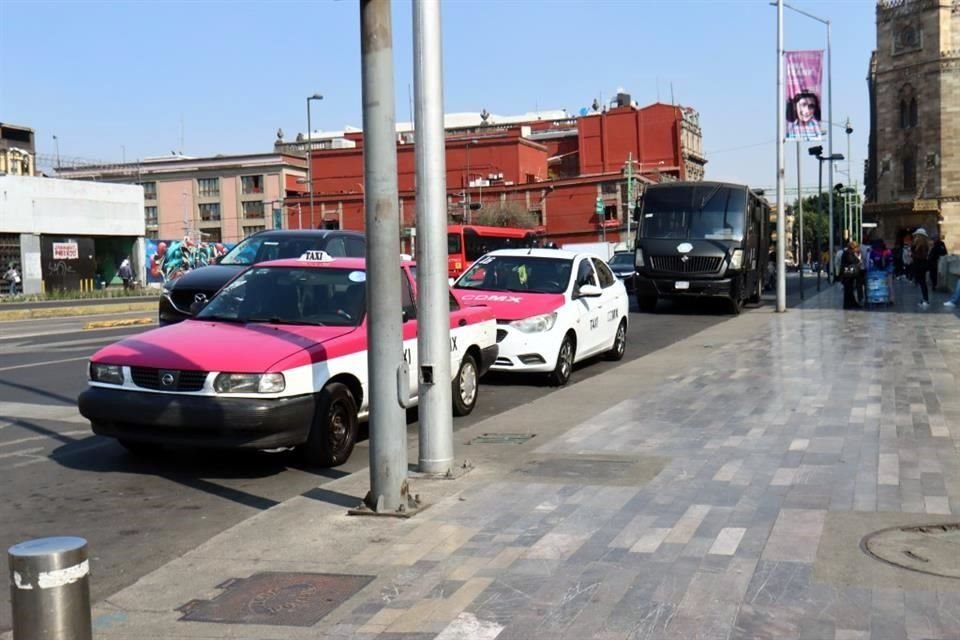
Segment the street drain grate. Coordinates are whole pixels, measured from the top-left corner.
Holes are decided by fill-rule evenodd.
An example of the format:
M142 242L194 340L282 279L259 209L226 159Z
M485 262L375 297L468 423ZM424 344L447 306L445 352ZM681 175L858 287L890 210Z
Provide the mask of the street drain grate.
M889 528L872 533L863 538L862 547L870 555L877 559L896 566L914 571L936 576L960 579L960 523L939 524Z
M485 433L468 442L468 444L522 444L535 437L536 434L510 433Z
M217 587L225 590L212 600L194 600L177 609L185 614L179 619L185 621L308 627L316 623L362 589L373 580L375 576L284 572L262 572L243 579L231 579Z

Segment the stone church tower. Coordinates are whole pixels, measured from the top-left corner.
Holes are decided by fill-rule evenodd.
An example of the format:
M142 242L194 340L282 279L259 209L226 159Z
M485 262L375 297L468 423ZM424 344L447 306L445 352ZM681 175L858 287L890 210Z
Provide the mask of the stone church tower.
M951 253L960 254L960 0L879 0L876 9L877 48L871 57L868 79L870 98L871 124L865 181L866 187L865 221L878 222L878 233L890 244L905 231L922 225L931 233L942 232Z

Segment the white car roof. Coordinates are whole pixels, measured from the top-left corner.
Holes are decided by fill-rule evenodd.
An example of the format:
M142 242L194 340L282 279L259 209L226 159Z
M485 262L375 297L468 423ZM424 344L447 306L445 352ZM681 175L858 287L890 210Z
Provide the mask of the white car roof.
M527 256L542 258L569 259L573 259L580 255L587 255L560 249L532 248L534 249L501 249L492 251L486 254L489 256Z

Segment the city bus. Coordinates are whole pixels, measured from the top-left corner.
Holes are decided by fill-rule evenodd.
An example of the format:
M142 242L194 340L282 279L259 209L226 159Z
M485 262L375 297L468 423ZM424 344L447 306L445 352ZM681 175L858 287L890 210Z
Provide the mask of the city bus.
M721 298L727 300L731 313L738 314L745 302L760 303L768 259L770 205L756 192L743 185L718 182L674 182L647 186L641 200L635 249L636 277L636 297L641 311L654 312L659 299L696 298Z
M453 278L459 277L473 262L486 253L498 249L529 248L538 246L541 234L536 230L531 229L470 225L449 225L448 230L448 277Z

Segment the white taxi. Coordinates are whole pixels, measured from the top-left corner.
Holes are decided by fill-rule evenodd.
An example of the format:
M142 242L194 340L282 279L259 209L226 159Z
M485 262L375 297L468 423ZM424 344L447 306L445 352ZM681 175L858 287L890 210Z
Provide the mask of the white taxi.
M89 388L79 396L79 412L91 422L94 433L115 438L131 450L149 449L157 444L260 449L299 447L311 462L325 466L340 465L348 459L358 436L358 422L368 416L366 288L366 265L362 258L333 258L321 251L313 251L300 258L256 264L237 276L208 302L198 301L195 315L182 322L129 337L96 352L89 363ZM496 359L495 324L491 310L480 307L462 308L451 298L450 321L453 413L467 416L478 403L478 379ZM413 365L417 358L417 305L413 262L402 261L397 276L402 298L404 358ZM410 366L410 390L417 392L417 366Z
M625 352L628 324L629 298L624 286L604 261L592 255L551 249L511 249L494 251L483 256L455 281L452 291L462 305L483 305L492 308L497 320L498 356L490 370L505 372L546 372L557 386L567 384L576 362L601 354L613 360L620 360Z

